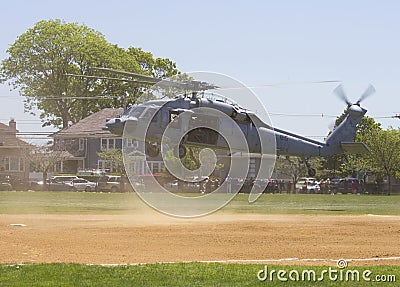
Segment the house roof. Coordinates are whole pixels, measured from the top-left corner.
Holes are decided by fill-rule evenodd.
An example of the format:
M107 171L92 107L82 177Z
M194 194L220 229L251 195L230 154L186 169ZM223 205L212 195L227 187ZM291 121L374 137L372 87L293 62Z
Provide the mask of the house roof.
M0 124L0 130L5 130L9 132L13 132L13 131L8 125L1 123Z
M0 148L21 147L28 147L29 145L28 143L16 137L16 130L15 130L7 125L0 123Z
M116 137L108 131L101 130L105 127L106 119L115 117L123 113L123 108L116 109L110 108L106 108L89 116L81 120L75 124L71 126L53 134L52 137L81 137L85 138L90 137Z

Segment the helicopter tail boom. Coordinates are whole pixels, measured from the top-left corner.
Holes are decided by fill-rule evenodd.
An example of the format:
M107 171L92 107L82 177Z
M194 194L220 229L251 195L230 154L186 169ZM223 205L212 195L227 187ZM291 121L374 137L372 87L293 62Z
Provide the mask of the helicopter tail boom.
M367 146L363 143L355 143L354 140L356 135L357 127L358 123L361 121L367 110L362 108L356 104L352 104L354 105L349 106L345 120L329 135L326 141L325 146L321 154L322 156L326 156L334 154L347 153L358 153L368 151Z

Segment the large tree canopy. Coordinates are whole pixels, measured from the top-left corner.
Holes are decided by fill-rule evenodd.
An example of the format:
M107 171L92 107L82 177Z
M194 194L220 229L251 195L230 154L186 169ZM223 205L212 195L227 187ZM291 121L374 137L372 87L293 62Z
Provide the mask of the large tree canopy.
M364 159L365 158L369 164L370 169L382 174L387 177L388 183L389 188L388 193L390 195L392 188L392 178L399 172L400 168L400 164L399 160L400 156L400 130L397 129L390 128L386 130L378 129L371 129L365 137L365 141L368 146L370 150L369 154L365 155Z
M147 87L133 83L86 78L72 77L67 74L93 75L94 71L90 67L106 67L161 77L171 76L177 74L176 64L168 59L159 58L155 59L151 53L132 47L127 50L121 48L108 42L102 34L86 26L75 23L66 23L60 20L50 20L37 22L34 27L29 29L16 40L7 50L9 57L2 61L1 70L1 80L9 82L24 98L25 110L33 114L39 111L44 126L65 127L105 107L122 107L124 95L129 103L133 102Z

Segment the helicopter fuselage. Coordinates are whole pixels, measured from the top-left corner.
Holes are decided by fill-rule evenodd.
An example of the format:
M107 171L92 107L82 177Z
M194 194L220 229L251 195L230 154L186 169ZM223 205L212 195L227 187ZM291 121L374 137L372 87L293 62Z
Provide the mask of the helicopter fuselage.
M230 148L225 138L218 133L218 131L232 129L232 124L223 117L202 112L197 108L207 108L216 110L231 118L240 129L246 139L249 153L287 155L292 155L307 158L313 156L326 156L343 152L342 143L349 143L353 141L358 122L367 111L355 105L349 107L349 112L346 118L338 128L327 138L326 142L320 142L279 129L271 127L259 118L256 114L232 104L219 100L214 100L203 98L196 98L180 97L175 99L155 100L133 106L118 118L110 119L106 124L106 129L117 135L127 134L126 123L132 129L144 122L149 123L146 127L146 134L145 141L154 145L160 145L167 127L180 130L181 134L186 134L182 138L181 145L216 148L215 149L229 150ZM186 111L190 115L183 118L178 116ZM202 127L193 129L193 125Z

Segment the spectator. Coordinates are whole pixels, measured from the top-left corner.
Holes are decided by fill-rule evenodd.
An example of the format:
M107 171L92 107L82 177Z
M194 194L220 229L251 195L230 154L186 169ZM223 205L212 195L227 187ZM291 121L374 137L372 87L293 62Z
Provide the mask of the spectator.
M357 189L356 190L356 185L354 180L352 180L351 185L351 187L352 193L356 193Z

